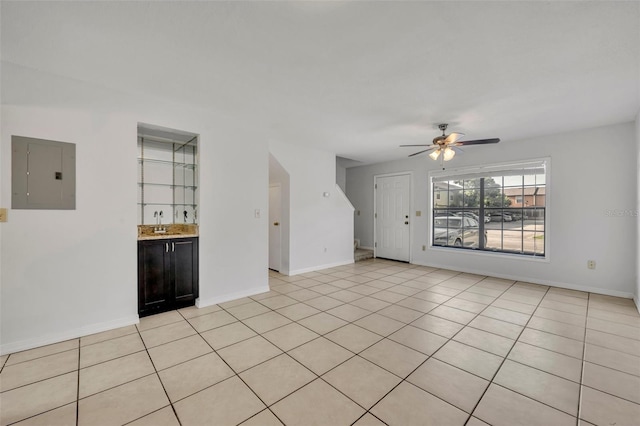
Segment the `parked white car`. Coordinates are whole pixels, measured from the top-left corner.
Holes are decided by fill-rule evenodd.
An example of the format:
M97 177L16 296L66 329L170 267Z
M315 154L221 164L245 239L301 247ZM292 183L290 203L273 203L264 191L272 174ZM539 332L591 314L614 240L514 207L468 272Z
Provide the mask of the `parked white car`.
M477 248L479 245L479 224L477 220L469 217L443 216L434 217L433 230L434 234L433 241L433 245ZM485 243L486 241L486 230L485 232Z

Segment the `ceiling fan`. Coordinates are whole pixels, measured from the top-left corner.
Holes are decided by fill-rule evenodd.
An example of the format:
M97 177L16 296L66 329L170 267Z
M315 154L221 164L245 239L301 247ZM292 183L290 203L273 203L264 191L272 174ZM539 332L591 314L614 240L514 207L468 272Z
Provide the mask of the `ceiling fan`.
M442 161L449 161L456 155L455 147L467 145L473 145L497 143L501 140L498 138L473 140L467 141L459 141L465 134L453 132L448 135L444 134L449 124L444 123L437 126L443 132L441 136L434 137L432 146L427 144L409 145L400 145L400 147L423 147L428 146L428 148L412 154L408 156L411 157L429 151L433 151L429 155L433 160L437 160L442 152Z

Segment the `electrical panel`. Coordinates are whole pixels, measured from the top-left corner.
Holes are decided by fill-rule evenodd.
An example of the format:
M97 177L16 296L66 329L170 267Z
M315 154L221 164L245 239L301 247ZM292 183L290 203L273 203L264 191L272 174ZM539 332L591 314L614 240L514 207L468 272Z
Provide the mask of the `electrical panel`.
M72 210L76 208L76 185L75 144L20 136L12 136L12 209L63 209Z

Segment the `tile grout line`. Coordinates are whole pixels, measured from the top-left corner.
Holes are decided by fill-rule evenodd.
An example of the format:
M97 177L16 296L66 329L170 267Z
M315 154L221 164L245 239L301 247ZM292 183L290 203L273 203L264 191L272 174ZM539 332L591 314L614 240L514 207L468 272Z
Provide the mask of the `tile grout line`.
M204 337L200 333L200 332L193 327L185 317L185 321L195 330L197 334L211 349L227 366L233 373L234 375L223 380L219 382L213 384L190 395L180 400L183 400L187 398L212 387L216 385L232 378L237 377L260 401L266 408L265 409L270 411L280 422L284 424L278 416L271 410L269 405L267 405L261 397L256 393L254 389L249 386L236 370L221 356L218 353ZM263 409L246 419L242 420L241 424L245 422L256 415L265 410ZM179 419L172 402L171 403L171 399L170 402L174 411L175 416ZM276 356L280 356L281 354L277 355L266 360L262 362L266 362L270 360L275 358ZM222 310L226 309L219 305ZM227 313L232 316L234 315L228 312ZM184 319L184 316L180 313L178 314L182 315ZM297 388L294 392L298 390ZM237 320L241 322L241 320ZM251 336L254 337L256 336ZM244 339L247 340L249 339ZM248 370L251 368L247 369Z
M511 348L509 352L503 359L503 361L501 365L504 363L508 356L508 355L511 351L515 345L518 341L519 338L522 333L526 328L531 319L534 315L535 311L534 309L534 312L530 314L526 314L529 315L529 318L527 322L523 327L520 333L516 339L515 338L514 343ZM520 392L515 392L510 389L509 390L515 393L517 393L523 396L524 397L531 399L534 401L535 401L544 405L546 405L554 409L562 412L562 410L558 410L557 408L549 406L548 404L538 401L525 395L518 393ZM540 299L538 303L538 305L536 305L536 309L537 309L544 299L545 297L548 293L550 289L550 287L547 287L547 289L545 292L545 293ZM466 325L449 339L449 341L452 340L455 335L456 335L465 328L469 326L467 322L467 325ZM502 294L503 294L508 290L513 287L516 283L512 283L512 285L504 290L503 290ZM497 374L500 369L500 366L498 369L489 383L489 384L493 383L493 380ZM479 403L482 398L483 397L481 397L475 407L467 421L473 416L473 412ZM451 296L449 300L457 296L461 293L467 290L468 290L468 288L466 289L461 291L457 294L455 296ZM428 360L428 359L432 357L430 355L421 365ZM476 317L477 317L483 312L481 311L480 313L476 314L475 318ZM439 305L442 305L448 301L448 300L443 302ZM410 325L411 323L407 324L405 324L405 326L401 328L407 327L406 326L406 325ZM499 299L500 296L498 296L494 301ZM379 366L377 367L384 368L382 367L381 367L374 363L374 365ZM428 313L426 313L419 318L421 318L425 315ZM388 338L385 336L383 336L383 339ZM384 399L385 396L389 394L387 393L384 397L380 399ZM473 348L481 350L483 349L476 348L475 347ZM452 404L446 401L444 402L446 402L451 405ZM388 392L391 392L394 388L395 390L395 387L390 391ZM376 405L379 401L371 407ZM492 306L491 304L486 307ZM352 322L348 323L350 324L354 323ZM499 385L496 383L497 386L501 386ZM403 305L399 305L397 306L401 306ZM459 342L463 344L465 343ZM457 367L453 366L456 368L459 368ZM552 373L548 373L546 374L550 374ZM398 383L398 385L396 387L400 385ZM397 303L392 303L394 304L398 303L396 302ZM444 346L443 344L441 347ZM366 350L365 348L363 351ZM361 353L362 351L358 352ZM419 368L418 366L416 369ZM387 371L389 370L384 369ZM409 375L412 374L411 372ZM366 411L369 412L369 410ZM463 410L462 410L463 412L465 411ZM456 309L458 308L453 308ZM469 311L464 311L467 312ZM517 312L519 311L514 311ZM500 321L502 320L497 320ZM586 326L585 329L586 331ZM378 342L374 343L375 344ZM540 348L543 349L545 348ZM355 355L358 356L360 355ZM539 370L542 371L544 370ZM485 392L486 394L486 389ZM507 298L506 300L508 300ZM382 309L384 309L383 307ZM502 337L504 337L503 335ZM372 344L371 346L373 346ZM467 346L469 346L468 344ZM533 346L535 346L534 344ZM472 347L474 346L470 346ZM489 351L488 353L490 353ZM463 371L465 371L464 369ZM484 393L483 394L484 396ZM363 415L364 417L364 414Z
M384 367L382 367L374 363L374 365L375 365L381 368L382 368L387 371L389 370L384 369ZM292 393L296 392L297 390L301 389L299 388L291 392ZM382 336L383 339L380 339L382 340L386 338L386 336ZM289 396L290 394L286 395L285 397L281 398L282 399L286 398L286 396ZM299 346L304 345L305 343L308 343L308 342L306 342L304 343ZM376 343L378 343L377 341L376 343L372 344L372 346L375 345ZM482 350L483 349L475 348L479 350ZM268 361L268 360L265 360L263 363ZM410 325L410 324L405 324L405 327L406 325ZM283 352L283 353L287 353L288 356L288 353L287 352ZM523 395L524 396L528 398L526 395ZM256 365L257 366L258 365L262 364L262 363ZM220 383L220 382L217 382L216 384ZM351 357L349 358L350 359L354 357ZM317 338L312 340L316 340ZM464 344L464 343L461 342L460 343ZM465 344L466 346L470 346ZM367 349L363 349L363 351ZM307 367L303 365L303 367ZM252 368L256 366L253 366L251 368ZM270 359L273 359L273 358L270 358ZM188 362L188 361L185 361L185 362ZM540 370L540 371L543 371L543 370ZM551 373L548 373L548 374L551 374ZM240 323L241 321L239 321ZM473 346L471 346L472 348ZM485 350L484 352L486 352ZM358 354L357 356L359 356ZM370 360L369 362L371 362ZM456 368L458 368L457 366ZM471 373L472 375L473 373ZM344 324L347 325L347 324ZM398 343L398 342L395 342ZM487 352L490 353L490 352ZM198 358L198 357L195 357ZM301 386L304 387L304 386ZM518 393L518 392L515 392ZM264 411L264 410L261 410ZM186 318L185 319L186 320ZM180 340L178 339L178 340ZM399 344L401 344L399 343ZM392 374L394 374L392 373ZM245 383L245 384L247 384ZM212 385L212 386L214 386ZM340 391L338 390L338 391ZM192 395L194 395L192 394ZM267 405L265 404L265 405ZM228 324L227 325L228 325ZM377 334L377 333L376 333ZM279 356L279 355L278 356ZM295 360L295 359L294 359ZM315 374L315 373L314 373ZM224 381L224 380L223 380ZM332 387L333 387L333 386ZM358 404L359 405L359 404ZM546 405L546 404L545 404ZM553 408L553 407L552 407ZM463 410L464 411L464 410ZM147 415L148 415L148 414Z
M399 383L394 386L387 392L377 401L368 409L367 408L365 414L369 413L373 415L374 414L369 412L373 408L379 403L395 389L403 383L406 382L410 385L415 386L421 390L453 407L460 410L461 409L450 402L443 399L438 396L431 393L421 388L406 380L406 379L430 359L431 359L436 352L452 340L459 332L463 330L463 329L467 326L463 327L457 332L453 335L444 343L430 355L427 355L427 359L426 359L422 362L408 374L403 378L401 376L401 379ZM379 341L375 343L364 349L357 354L355 355L357 356L365 350L374 345L378 343ZM514 282L501 293L501 294L505 292L515 284L515 282ZM449 300L457 296L452 296L446 301L442 302L439 306L441 306ZM387 371L389 370L387 370L375 363L372 363L375 365ZM480 313L477 313L474 318L480 315ZM469 414L469 416L466 421L471 417L472 414ZM400 329L404 328L410 324L405 324L406 325ZM462 410L461 411L467 414L466 411ZM477 283L473 285L475 285L482 281L484 280L482 280ZM457 369L458 367L453 366ZM408 346L404 345L402 345L406 347ZM409 348L412 349L414 348ZM465 371L467 370L462 370Z
M344 347L338 343L333 341L329 339L328 340L346 350L353 355L336 365L330 369L324 372L320 375L311 370L307 366L303 364L288 353L288 352L297 348L320 338L325 336L318 333L315 333L319 336L309 341L305 342L293 348L288 351L283 351L283 353L291 358L296 362L316 376L316 378L306 383L302 386L289 393L270 405L265 404L270 411L275 415L270 407L283 400L294 393L313 382L320 380L335 390L358 406L363 408L366 411L361 415L365 415L368 411L368 409L362 406L350 397L342 392L342 391L334 386L330 383L325 380L322 376L333 370L341 365L358 356L358 353L354 353L354 352ZM355 324L353 324L353 321L346 321L346 324L339 327L324 334L328 334L341 328L351 325L358 326ZM259 365L263 364L276 357L271 358L253 366L243 371L247 371ZM383 339L380 339L362 350L359 353L376 344ZM247 386L255 393L255 391L241 378L237 372L236 374L243 382ZM291 323L295 323L314 332L314 331L303 325L298 323L296 320ZM325 310L320 313L326 313L335 317L344 321L344 319L334 316L336 315L329 314ZM343 304L337 306L343 306L348 304L348 302L343 302ZM268 341L261 333L257 333L262 337ZM277 415L275 416L284 424L285 424ZM275 329L283 327L290 324L286 324ZM276 311L266 306L274 312ZM322 295L322 296L330 297L326 295ZM365 361L371 362L369 361L365 359ZM260 400L264 403L260 397ZM328 309L333 309L332 307ZM276 356L283 355L280 354ZM267 331L268 332L274 329ZM279 347L277 348L282 350ZM374 365L378 365L374 363ZM298 302L301 303L303 302ZM262 305L265 306L267 305ZM241 321L243 320L238 320Z
M580 421L581 417L582 401L583 393L583 384L585 367L586 357L587 336L586 338L587 331L587 327L590 301L590 293L588 293L587 304L587 309L585 317L585 326L582 356L581 368L579 388L579 392L577 412L576 425L579 426Z
M161 379L157 368L150 354L146 344L142 337L141 332L136 324L136 328L138 335L139 339L141 340L148 358L149 358L155 374L162 387L168 402L171 407L175 417L180 425L183 425L179 418L171 400L166 389L164 384ZM139 418L142 418L152 413L148 413L143 416ZM184 316L176 311L184 320ZM161 407L161 409L165 407ZM134 421L138 419L134 419Z
M507 353L503 358L500 364L489 382L489 384L480 397L476 403L471 413L472 417L480 403L484 397L491 384L494 384L494 381L497 375L508 358L513 349L518 342L522 334L533 317L532 313L529 318L511 347ZM546 287L548 288L536 307L537 308L540 304L549 291L550 287ZM523 394L525 397L542 404L547 405L540 401L538 401ZM504 388L511 391L519 394L520 393L507 388ZM500 386L497 382L495 385ZM468 421L471 417L467 421Z
M0 374L1 374L9 360L12 354L7 354L7 357L2 364L1 366L0 364Z
M467 291L470 287L468 289L462 290L455 295L450 297L448 300L441 303L439 304L442 305L453 298L457 297L457 296L465 291ZM393 305L401 306L403 305L398 305L396 304L402 300L404 300L408 297L412 297L413 296L409 296L405 295L406 297L402 299L397 302L391 304L390 306ZM549 288L548 287L546 292L545 290L545 294L540 300L540 301L536 307L540 304L548 292L549 290ZM372 315L374 313L376 313L381 310L386 308L384 308L379 309L379 310L371 312L367 315L365 317ZM354 299L353 301L349 302L343 302L343 306L345 304L349 304L354 301L357 300L361 299L360 298L358 299ZM357 326L358 325L353 323L356 321L351 321L349 322L343 326L343 327L349 324L353 324ZM515 284L515 283L503 291L503 293L505 292ZM533 317L533 312L532 314L528 314L529 316L529 320ZM406 327L407 325L411 325L411 323L405 323L405 324L402 328ZM427 314L428 314L428 312L427 313L423 313L423 315L417 319L421 318ZM381 340L385 339L389 336L382 336L382 338ZM357 355L367 349L363 349L363 351L361 351L355 356L359 356L361 355ZM378 367L383 368L386 372L387 370L382 367L381 367L374 363L374 365L378 366ZM362 415L364 416L370 410L368 410ZM460 331L469 325L468 324L464 326ZM516 337L516 340L514 340L514 346L517 341L518 341ZM326 295L321 295L324 296L331 297L328 294ZM375 343L369 346L372 346L378 343L377 341L376 343ZM362 297L366 297L371 295L365 295ZM500 297L496 297L494 301L498 299ZM298 303L303 303L303 301L298 301ZM523 331L526 327L526 323L525 326L523 327ZM476 317L481 314L479 313L475 315L477 316ZM384 316L387 318L389 318L391 317ZM345 290L350 291L347 289L342 289ZM354 357L352 357L348 359L352 359ZM523 395L523 396L529 398L525 395ZM395 320L395 318L391 318L392 319ZM481 350L483 349L475 348ZM403 285L401 284L396 284L399 285ZM325 311L320 311L323 312L327 312ZM455 308L453 309L457 309L459 308ZM276 311L272 309L274 312ZM529 321L527 321L527 325L528 323ZM376 334L379 334L377 333L373 332ZM450 339L449 339L450 341L453 337ZM297 324L297 321L293 321L296 322ZM336 368L337 366L333 367ZM382 291L384 291L383 290L379 290ZM508 307L507 310L509 310ZM522 333L521 331L520 335ZM506 359L506 358L507 357L503 358ZM345 362L347 361L342 362L344 363ZM492 382L491 380L490 384ZM398 293L401 294L403 293ZM407 308L410 309L412 308ZM464 311L467 312L469 311ZM519 311L514 311L517 312ZM497 320L500 321L502 320ZM539 402L541 401L536 401ZM550 407L553 408L555 407ZM383 289L385 290L387 289ZM368 331L370 331L369 329ZM489 331L488 333L490 333ZM393 334L392 332L391 334ZM493 334L495 334L494 332ZM322 334L321 336L323 336ZM503 335L502 337L504 337ZM313 340L315 340L314 338ZM342 363L341 364L338 365L341 365ZM329 371L331 371L330 369ZM340 393L342 393L341 391ZM519 339L519 336L518 337ZM508 354L507 355L508 357ZM426 363L426 360L425 361ZM504 363L504 360L503 361ZM496 373L497 375L497 372ZM375 404L374 405L375 407Z
M78 338L78 360L77 381L76 404L76 426L79 426L79 413L80 397L79 399L80 391L80 371L81 361L82 349L81 340L82 339Z
M439 350L450 342L453 341L457 342L454 338L467 327L470 325L467 325L477 318L487 309L493 305L489 304L481 311L475 314L474 318L470 320L467 324L464 324L462 328L456 332L442 345L436 350L424 361L419 365L404 378L403 382L405 381L410 384L417 387L422 390L435 397L460 410L466 414L468 414L467 420L465 422L465 426L473 415L473 411L475 410L475 405L470 414L450 402L445 400L434 394L425 390L418 386L406 380L416 371L430 359L434 357L434 356ZM510 285L503 290L502 291L499 296L496 297L494 301L504 294L516 284L514 280ZM459 369L480 378L475 373L471 373L459 367L449 363L447 364L453 367ZM483 350L461 342L458 342L465 345L481 351L489 353L489 352ZM475 286L479 284L487 278L486 276L485 278L476 283L472 286L468 288L471 288ZM476 404L477 405L482 398L485 392L481 395ZM439 358L433 358L442 362ZM487 385L487 390L491 382L489 380L489 385ZM450 300L458 295L452 297ZM487 379L481 378L485 381ZM493 354L491 354L497 356L499 355ZM499 369L496 370L496 374ZM516 340L513 344L515 345ZM456 307L452 309L457 309ZM463 292L467 290L461 291ZM443 304L447 302L445 301ZM486 393L486 388L485 391Z
M354 354L354 356L352 356L340 363L333 367L329 370L325 372L320 376L316 374L317 378L317 379L313 380L312 383L313 381L317 380L318 378L341 394L343 395L354 403L358 406L362 407L364 410L365 408L365 413L363 413L363 416L368 413L370 409L363 407L362 406L350 397L342 392L342 391L334 386L330 383L325 380L322 376L323 376L329 372L333 370L343 364L356 357L359 357L368 362L370 362L372 361L368 361L366 358L360 357L360 355L359 354L371 347L373 346L382 340L386 338L387 337L381 336L382 338L378 340L370 345L366 347L357 353ZM357 327L360 327L356 324L354 324L354 321L347 321L347 323L337 329L339 329L345 327L348 325L353 325ZM285 398L303 387L311 383L311 381L300 388L291 393L284 397L279 400L279 401ZM404 381L405 380L400 377L401 381L388 392L390 392L398 386L400 386L398 385ZM346 350L352 353L353 353L352 351L344 347L338 343L331 341L341 347L342 347ZM389 394L387 392L382 398L375 403L370 407L372 408L382 399L387 395ZM292 358L297 362L299 362L298 361L286 352L283 352ZM375 365L380 368L381 368L386 371L389 371L374 363L373 364ZM406 327L406 326L410 324L405 324L401 329ZM398 301L405 300L408 296L404 298ZM447 301L454 297L456 296L451 296ZM308 369L308 367L307 367L302 364L300 364L304 367ZM301 346L307 343L309 342L307 342L300 345L298 346ZM427 356L427 359L431 358L429 357L431 356ZM347 304L349 303L343 303L343 305ZM325 311L321 311L326 313L326 309ZM394 374L390 372L388 372L391 374ZM334 308L330 308L328 309L332 309ZM271 310L275 312L273 309ZM318 337L322 337L324 336L320 336ZM313 371L311 372L315 374ZM246 383L244 384L248 386ZM447 403L451 405L451 404L447 402ZM442 303L446 303L446 300L445 302ZM314 340L318 339L316 338L317 339L312 339ZM263 361L265 362L269 361L267 360L268 361ZM252 368L256 366L251 367ZM380 290L383 291L385 290ZM376 334L378 333L373 333ZM341 304L340 306L342 306ZM382 309L384 309L383 307ZM331 315L330 313L329 315ZM335 331L334 329L333 331ZM367 331L369 331L368 329ZM326 334L328 334L327 332ZM380 336L379 334L378 336ZM398 343L397 341L396 343ZM271 359L273 359L272 357ZM393 303L392 304L393 306ZM425 361L426 363L426 360ZM244 380L243 381L244 383ZM252 390L253 392L253 389ZM263 402L264 404L264 401ZM275 416L275 413L274 414Z
M437 306L431 310L427 312L425 312L419 311L410 307L405 306L397 304L411 297L414 297L416 293L417 294L426 291L430 291L427 289L432 288L431 287L440 285L450 279L454 278L461 274L457 274L457 275L452 276L445 279L439 283L425 289L419 289L419 291L410 295L408 295L404 293L396 292L392 290L388 290L391 288L395 288L399 286L403 286L409 288L416 289L418 288L408 286L404 286L404 283L408 282L406 281L410 281L413 279L406 279L408 280L397 284L393 283L391 284L395 284L391 287L383 288L378 288L378 290L377 292L371 294L381 293L379 292L387 291L391 292L404 296L403 298L395 302L391 302L388 307L396 305L394 306L396 306L411 310L417 312L421 313L421 315L419 317L412 321L408 323L401 321L404 324L400 329L406 328L407 325L411 325L415 327L413 324L413 322L417 321L419 319L424 317L430 313L433 309L435 309L440 306L448 306L443 304L447 303L450 300L454 299L461 295L461 294L466 292L470 290L470 289L474 287L478 284L485 280L488 277L486 277L482 280L479 281L475 283L471 286L466 288L459 291L454 295L451 296L447 295L449 298L446 300L438 304L434 304ZM348 302L344 302L343 300L335 299L329 295L342 291L349 291L353 292L354 291L350 290L352 287L362 285L366 285L366 283L359 283L355 281L352 282L355 284L350 287L344 288L338 288L340 289L336 291L328 294L323 294L319 293L317 297L323 297L323 296L331 298L340 302L341 302L341 304L337 306L351 305L352 301L353 302L362 299L366 297L370 297L372 295L370 294L363 294L355 292L353 293L356 293L360 295L361 297L358 298ZM355 324L355 322L360 320L360 319L368 317L374 314L375 313L379 315L381 315L388 319L398 321L394 318L378 312L387 308L386 306L375 311L370 311L367 309L365 309L369 312L363 317L358 318L352 321L347 321L347 323L341 327L338 328L338 329L350 324L351 324L355 325L353 326L362 327L357 324ZM583 350L583 354L581 375L580 384L579 382L580 388L580 398L578 407L580 411L580 406L582 394L582 388L583 386L581 382L582 382L582 376L584 372L585 363L586 361L584 358L586 347L586 334L588 329L585 323L584 331ZM79 389L80 383L79 385L80 377L80 358L81 346L82 345L78 344L78 350L79 356L78 363L78 367L77 372L78 370L78 386L76 395L76 424L78 424L79 420L78 414L79 408ZM527 328L529 323L534 316L536 311L533 311L535 312L531 314L527 314L525 315L529 315L529 319L527 322L523 327L523 329L515 340L514 343L515 341L514 345L512 345L511 349L504 358L502 363L501 366L505 363L506 358L511 351L515 345L515 343L518 343L523 331ZM371 345L364 349L358 352L358 353L348 359L352 359L356 356L363 358L360 354L372 346L376 345L378 343L383 340L388 339L388 336L394 333L392 333L386 336L378 334L377 332L374 332L365 328L364 329L380 336L382 338ZM281 309L287 306L282 306L276 309L270 307L261 303L260 302L260 300L250 299L254 302L261 304L263 306L264 306L270 310L270 311L267 312L275 312L279 314L279 315L283 315L278 312L277 311L277 309ZM300 321L311 316L316 315L314 314L313 314L306 317L301 318L297 320L292 320L292 319L285 316L290 322L289 323L279 327L275 327L277 328L275 329L283 327L287 325L295 323L301 325L303 328L304 326L303 325L298 323L298 321ZM477 329L469 324L471 321L466 324L463 324L463 327L448 340L445 344L447 343L455 337L455 335L456 335L463 330L468 327L470 328ZM29 360L20 362L14 365L18 365L24 362L27 362L53 355L55 355L66 351L60 351L62 352L58 352L51 354L44 355L40 357L39 357ZM286 294L284 293L278 293L278 295L276 295L271 296L274 297L278 297L279 294L280 295L286 296L291 298L292 300L296 300L295 301L292 305L300 303L301 304L307 304L303 303L306 301L302 301L292 298ZM545 294L540 301L536 307L536 309L540 306L543 301L548 299L545 299L545 298L550 292L551 286L550 288L549 286L545 292ZM607 319L598 319L607 323L609 323L623 325L633 327L632 325L627 324L623 323L619 323L615 321L611 321ZM1 367L0 365L0 372L2 372L6 366L6 365L9 361L9 357L10 358L12 354L9 354L9 355L5 361ZM546 309L548 309L559 312L562 312L566 314L577 315L572 312L568 312L557 309L544 307ZM531 345L535 347L536 347L552 352L561 354L567 356L571 357L572 356L568 355L558 352L553 351L540 346L535 345ZM622 338L627 338L629 337L621 336L613 333L603 332L598 330L594 330L608 335L611 335ZM240 320L232 314L225 310L227 309L221 307L219 307L230 315L237 319L237 322L239 322L245 325L246 326L243 321L245 320ZM553 321L568 325L575 326L574 324L569 323L565 323L561 321L558 321L554 319L550 319L546 318L546 320ZM293 391L289 394L281 398L279 401L283 399L296 392L303 387L307 385L306 384L301 387ZM512 389L508 389L511 391L518 394L522 395L527 398L529 398L537 402L538 402L546 405L548 405L527 396L511 390ZM495 300L488 305L484 308L486 309L491 306L494 306L492 305L496 300L500 300L501 295L497 297L493 299ZM479 330L499 336L508 338L508 337L500 335L501 334L493 333L493 332L480 329L477 330ZM283 351L282 354L286 354L295 361L299 363L295 358L291 357L292 356L288 354L289 351L294 349L296 348L293 348L288 351ZM460 309L456 307L450 306L448 307L454 309L469 313L475 313L473 312L463 310L465 309ZM489 352L479 348L475 348L474 346L468 345L462 342L458 342L460 343L474 348L485 352L493 354L494 353ZM174 323L167 323L169 324L164 324L159 326L150 328L149 330L150 330L173 324ZM502 295L516 284L518 283L512 283L511 286L504 290L501 294ZM192 328L194 327L188 322L190 321L181 314L183 313L178 312L187 323L189 323ZM386 368L380 366L374 362L366 360L369 362L371 362L378 367L386 371L389 371L385 369ZM143 342L148 358L149 357L150 359L150 355L146 346L143 339ZM552 334L550 335L555 335L557 334L553 333L543 330L537 330L544 333ZM311 340L312 341L318 339L319 337L323 337L327 334L331 332L331 331L324 335L317 333L320 335L319 336ZM141 333L141 332L136 326L136 333L137 331L139 337L142 338ZM151 360L153 366L155 371L156 375L159 373L155 366L155 364L153 364L153 360ZM497 373L501 367L499 367L497 371L494 375L494 378L491 379L490 384L493 383L494 383L493 380L497 374ZM577 339L573 339L565 336L560 335L556 335L558 336L573 340L578 341ZM121 336L115 337L111 339L107 339L104 341L107 341L119 338L120 337L125 337L126 335L125 336ZM113 359L110 359L94 365L98 365L103 363L111 361ZM209 329L211 330L229 325L230 324L225 324L219 327L214 327L213 329ZM481 315L482 311L479 313L475 314L474 319ZM628 401L637 405L638 404L633 401L630 401L624 398L621 398L622 399L626 401ZM429 356L428 355L427 360L426 360L421 363L421 365L434 355L433 354ZM114 358L115 359L122 358L126 356L132 355L133 354L128 354L120 357ZM317 313L327 313L327 310L321 310ZM504 322L509 323L508 321L502 321L504 320L494 318L495 320ZM458 290L457 288L449 287L443 285L443 287L450 288L455 289L453 290ZM591 294L592 293L587 292L588 298L587 300L591 300L589 298ZM296 346L298 347L310 342L310 341L306 342L305 342L300 345ZM407 346L399 342L397 342L393 341L396 343L403 346ZM201 335L201 333L196 330L195 329L196 333L197 334L201 336L204 339ZM234 370L234 374L240 378L238 373L235 373L235 370L232 369L233 372ZM366 410L364 414L361 417L365 415L367 414L365 413L370 413L369 410ZM518 303L523 303L516 300L512 300L513 302ZM257 333L257 335L259 335L263 337L264 339L263 333ZM326 282L328 283L323 283L317 285L327 284L331 285L330 282ZM633 375L633 374L622 371L621 372L626 374ZM217 354L217 351L210 346L212 345L209 345L216 354ZM511 311L511 309L507 308L500 308L503 309ZM251 367L252 369L258 365L263 364L261 363ZM340 279L344 279L348 280L348 278L337 278L337 280ZM450 321L450 320L446 318L442 318L443 320ZM540 370L534 367L529 367L536 369L540 371L544 371L545 370ZM316 374L316 378L323 378ZM556 410L563 411L554 407L550 407L553 408ZM260 413L265 410L262 410L255 414L256 415ZM386 276L392 276L395 274L393 273L390 274ZM585 322L588 318L588 315L585 316ZM101 343L103 342L101 342L96 342L91 345ZM422 275L421 276L429 275L428 274L430 273L426 273ZM172 341L163 343L165 344L173 342L173 339ZM551 373L545 372L545 373L556 376L555 375ZM170 400L169 401L173 409L173 402L172 404ZM443 294L439 293L433 292L433 293L442 295ZM261 299L264 300L271 298L271 297ZM428 330L420 329L424 331L431 332ZM176 416L177 419L177 413L175 413L175 408L174 410L174 413ZM470 301L471 302L475 303L479 303L480 302ZM303 289L307 289L306 287L302 287L301 290ZM509 301L511 299L501 299ZM377 404L379 401L371 407L373 408L373 406L377 405ZM149 413L144 416L141 417L144 417L152 413ZM247 385L250 389L252 388L245 383L245 385ZM614 397L619 398L618 396L614 395L613 394ZM566 302L562 302L558 301L558 303L564 303ZM338 365L340 365L349 360L347 360L342 363ZM501 386L496 383L495 382L496 386ZM334 388L335 389L342 394L338 389ZM608 392L599 391L605 393L609 394L608 393ZM608 348L607 346L603 346L601 347ZM626 352L623 352L618 351L616 352L624 353ZM44 412L52 411L53 410L48 410ZM578 414L577 418L579 419L579 411ZM43 413L41 413L34 415L36 416ZM356 276L359 274L355 274L352 276ZM513 312L517 312L521 313L523 312L515 311ZM403 379L401 380L403 381L407 380L405 379L407 378ZM478 402L476 405L476 408L479 403L480 402ZM329 310L333 309L333 307L328 309ZM287 281L287 284L294 284L292 283L288 283ZM331 315L336 316L330 313L328 314ZM343 320L342 318L338 317L336 318L341 318L339 319ZM308 369L306 366L302 365L304 367ZM452 404L445 401L446 402L451 405L453 405ZM130 334L135 334L135 332L134 332ZM238 343L240 342L236 342L232 344ZM437 350L433 353L435 354L437 351ZM186 361L184 362L189 362L190 360ZM266 362L270 360L267 360L263 362ZM251 318L253 317L249 317L246 319ZM443 344L440 348L445 345ZM604 366L604 367L609 368L611 367L608 367ZM459 298L463 300L465 299L461 298ZM384 301L386 302L384 303L390 303L388 302ZM432 303L434 302L426 301ZM525 342L521 342L524 344L525 344ZM630 354L628 354L632 356L634 355ZM273 358L269 358L271 359L275 358L274 356ZM165 395L166 393L166 388L165 390ZM482 399L482 397L481 397L479 401ZM311 278L306 278L309 279L313 279ZM352 305L353 306L358 306L356 305ZM163 386L164 389L164 384L162 384ZM347 397L348 398L351 400L351 398ZM306 300L310 300L312 299L308 299ZM382 299L378 299L376 300L380 300ZM483 304L485 303L481 303L479 304ZM240 306L242 305L238 305L236 306ZM306 306L310 306L312 305L308 305ZM204 331L208 331L210 330L206 330ZM632 339L630 340L634 340L636 339ZM342 346L340 345L338 344L338 346ZM597 345L595 346L599 346L601 345ZM416 349L410 348L414 350ZM55 376L53 377L57 377L59 376ZM555 377L559 377L561 376L557 376ZM274 415L276 414L272 412ZM311 372L314 374L316 373ZM311 381L315 381L315 378L314 380ZM309 384L310 382L306 383ZM258 398L262 401L259 397ZM436 335L438 334L436 333L435 333ZM230 346L232 346L231 345L227 345ZM612 350L616 351L613 349L612 349ZM332 385L330 384L329 384L330 386ZM276 418L278 418L277 415ZM470 419L469 417L468 421ZM480 294L482 293L477 293ZM415 298L418 299L420 298ZM422 300L424 299L419 299ZM286 305L289 306L291 305ZM316 309L318 308L313 308ZM440 318L442 317L437 317ZM331 330L334 331L336 330ZM266 333L269 331L265 332ZM191 336L186 336L189 337ZM136 353L138 352L133 352ZM518 361L513 361L516 362ZM525 365L527 364L522 364ZM595 364L598 365L600 364ZM460 367L455 367L458 368ZM465 371L467 370L462 370ZM469 373L472 374L474 373ZM45 380L47 379L42 379ZM111 389L113 388L108 388ZM101 391L102 392L105 390ZM486 394L486 389L485 392ZM61 407L56 407L59 408ZM475 406L474 409L475 411Z

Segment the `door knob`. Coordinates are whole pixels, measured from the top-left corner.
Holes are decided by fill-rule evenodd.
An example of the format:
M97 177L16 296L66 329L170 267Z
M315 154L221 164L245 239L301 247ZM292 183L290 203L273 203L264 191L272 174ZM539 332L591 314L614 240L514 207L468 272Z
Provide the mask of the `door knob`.
M279 226L279 222L274 222L273 225L275 226Z

